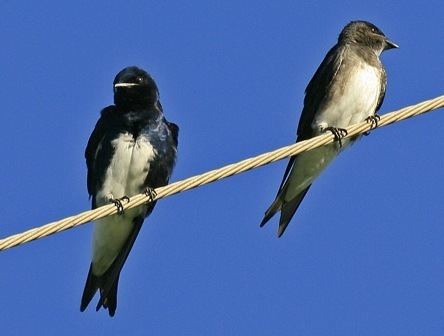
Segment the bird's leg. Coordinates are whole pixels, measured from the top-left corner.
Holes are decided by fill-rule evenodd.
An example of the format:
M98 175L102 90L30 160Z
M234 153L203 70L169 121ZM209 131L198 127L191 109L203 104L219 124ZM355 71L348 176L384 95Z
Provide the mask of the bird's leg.
M376 114L370 116L365 119L366 122L371 124L371 129L378 127L378 122L379 122L381 118L378 114L374 113ZM362 133L366 136L367 136L371 133L368 131L364 133Z
M123 197L117 199L111 198L109 199L110 203L112 203L116 206L118 215L122 215L124 213L124 209L123 206L122 201L126 201L128 203L130 200L131 199L127 196L123 196Z
M144 193L145 195L149 197L149 201L152 202L153 202L155 198L157 195L157 193L154 188L148 187L147 187Z
M323 130L324 132L329 131L334 135L335 141L336 139L339 143L340 147L342 147L342 140L348 133L346 129L334 127L328 127Z
M110 203L112 203L116 206L117 210L117 214L119 215L123 214L123 206L121 200L117 199L110 199Z

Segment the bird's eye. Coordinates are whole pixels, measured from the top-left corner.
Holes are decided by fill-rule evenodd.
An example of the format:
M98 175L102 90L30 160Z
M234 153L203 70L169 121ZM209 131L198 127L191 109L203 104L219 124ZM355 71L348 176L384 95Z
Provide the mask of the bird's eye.
M138 83L143 83L144 82L144 78L142 77L137 77L136 79Z
M374 34L376 32L375 28L372 28L371 30Z

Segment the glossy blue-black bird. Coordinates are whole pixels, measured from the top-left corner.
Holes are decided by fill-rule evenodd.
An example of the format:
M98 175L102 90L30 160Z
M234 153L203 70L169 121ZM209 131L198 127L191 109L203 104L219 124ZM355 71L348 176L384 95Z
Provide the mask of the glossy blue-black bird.
M119 275L143 223L144 219L152 212L155 202L122 211L120 200L167 184L175 164L178 140L178 126L165 120L160 102L157 85L149 74L143 70L134 66L125 68L114 79L114 104L103 109L100 117L89 139L85 153L87 168L87 186L93 209L111 202L117 205L121 213L95 221L94 229L92 259L81 302L80 311L84 311L95 294L99 289L100 297L96 310L103 306L112 317L116 312Z

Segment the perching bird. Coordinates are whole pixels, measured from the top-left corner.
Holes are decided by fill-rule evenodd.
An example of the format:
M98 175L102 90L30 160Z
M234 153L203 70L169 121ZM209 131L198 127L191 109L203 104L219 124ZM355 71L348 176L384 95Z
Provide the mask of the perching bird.
M158 89L152 77L142 69L135 67L127 67L117 74L114 81L114 104L103 109L100 117L89 139L85 153L88 172L87 177L88 192L92 200L93 209L113 202L118 208L119 214L97 220L94 227L92 259L81 302L80 310L84 311L98 289L101 294L96 309L97 311L102 306L108 310L110 316L114 316L117 305L117 290L120 273L137 236L144 220L153 210L156 202L123 211L121 201L144 191L151 193L152 189L167 185L175 163L178 140L178 126L165 120L159 98Z
M306 88L305 93L304 106L300 119L297 132L297 142L319 135L326 131L331 131L339 141L298 155L290 159L275 200L267 210L260 226L264 226L278 211L281 211L278 233L279 238L283 233L288 225L314 180L343 149L358 138L340 140L345 134L344 128L350 125L367 120L373 122L377 122L377 112L381 106L385 95L386 87L386 72L379 58L380 54L385 50L399 47L385 36L383 32L374 25L365 21L353 21L345 26L339 36L337 44L329 51Z

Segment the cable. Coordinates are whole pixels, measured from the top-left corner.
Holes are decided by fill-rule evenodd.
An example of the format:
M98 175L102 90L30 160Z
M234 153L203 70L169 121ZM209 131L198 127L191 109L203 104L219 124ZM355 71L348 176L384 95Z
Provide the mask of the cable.
M268 152L263 154L198 175L158 188L154 191L156 195L153 200L157 200L169 196L207 184L234 175L313 149L334 141L334 136L330 132L322 135ZM5 238L0 240L0 251L4 250L75 227L97 219L116 214L117 210L116 205L110 204L72 216L35 228ZM348 133L346 138L366 132L372 129L384 126L443 107L444 107L444 95L410 106L383 115L378 122L377 127L367 122L358 123L347 128ZM129 209L150 201L150 197L144 194L141 194L131 197L130 201L123 204L124 209Z

